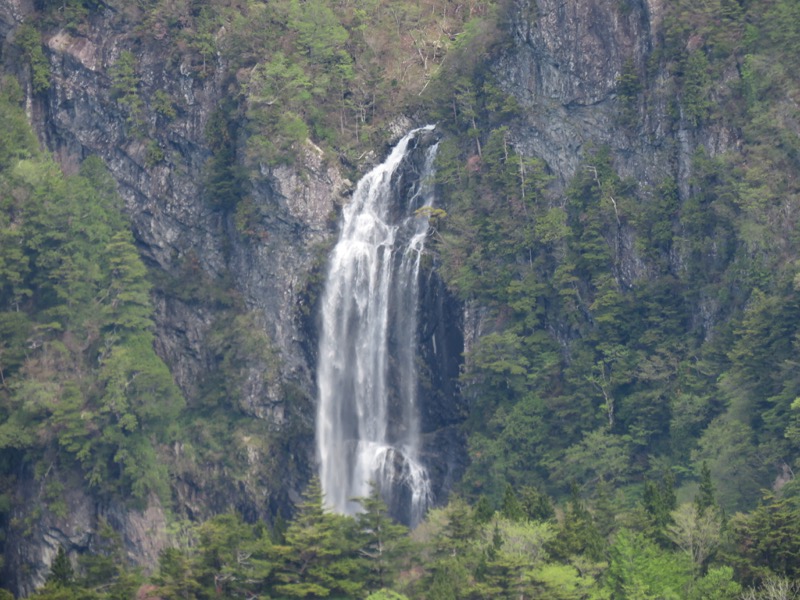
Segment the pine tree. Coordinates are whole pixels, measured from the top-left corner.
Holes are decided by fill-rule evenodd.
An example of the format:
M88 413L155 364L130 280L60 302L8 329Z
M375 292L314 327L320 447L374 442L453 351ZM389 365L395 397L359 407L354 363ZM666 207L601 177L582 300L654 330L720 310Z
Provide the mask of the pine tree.
M526 517L524 509L517 497L511 484L507 483L504 491L500 513L506 518L512 521L521 521Z
M490 521L495 512L490 503L486 495L482 494L474 507L474 511L476 522L480 524L484 524Z
M605 542L599 532L590 513L578 495L577 489L574 485L556 538L550 545L550 551L555 558L567 561L571 556L585 554L590 560L601 560L604 554Z
M286 545L275 548L280 564L275 575L278 583L273 590L284 596L300 598L321 598L331 596L357 597L362 593L363 585L361 570L362 564L356 554L357 545L354 541L354 522L352 518L331 514L324 507L322 490L319 480L315 477L309 484L294 520L286 530Z
M405 526L395 523L389 515L386 505L380 496L378 487L372 483L369 497L358 499L363 511L355 516L358 531L359 547L358 551L366 564L365 588L372 591L389 586L403 565L403 557L409 549L408 530Z
M73 584L75 577L73 566L63 546L59 545L57 553L51 565L50 573L47 578L47 582L62 587L67 587Z
M541 492L533 486L524 486L520 492L520 503L527 518L536 521L546 521L555 517L555 512L550 499L546 494Z
M111 277L104 304L105 309L106 327L121 336L131 332L148 332L152 330L152 307L149 296L150 288L145 267L135 247L131 233L125 230L115 234L106 247L106 255L109 261Z
M711 473L706 461L702 461L701 474L699 488L698 492L694 500L698 515L702 516L707 509L716 507L713 483L711 479Z
M287 521L284 518L280 509L279 508L270 530L270 538L274 545L283 545L287 542L285 536L288 525Z
M668 542L665 530L672 522L672 512L678 507L674 487L675 479L670 470L665 476L662 481L657 483L649 480L644 481L643 505L652 525L652 535L662 545Z
M184 552L176 548L167 548L159 554L159 573L151 579L159 587L157 595L165 600L192 600L197 597L202 587L196 579L189 559Z
M747 515L737 515L730 522L739 548L737 570L744 582L760 579L771 573L792 579L800 578L800 503L795 499L781 497L771 492L766 492L759 506Z
M444 555L457 556L468 551L479 533L479 527L474 517L473 509L462 499L457 497L451 500L447 507L447 522L443 529L437 544L439 552Z

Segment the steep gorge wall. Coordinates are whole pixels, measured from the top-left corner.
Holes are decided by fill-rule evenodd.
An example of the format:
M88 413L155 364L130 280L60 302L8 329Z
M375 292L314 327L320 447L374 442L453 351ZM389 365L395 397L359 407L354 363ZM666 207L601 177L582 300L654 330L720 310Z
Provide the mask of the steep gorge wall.
M513 95L524 109L523 126L512 133L520 152L544 159L562 185L576 174L589 149L607 145L614 154L615 166L623 177L633 177L643 189L657 185L665 178L677 175L683 196L688 195L691 153L701 144L713 155L735 148L737 132L719 124L702 128L690 125L682 114L674 115L677 91L673 75L665 71L654 55L664 33L665 2L661 0L514 0L509 8L507 45L492 68L504 90ZM619 80L627 71L645 85L635 100L633 124L622 121L623 102L619 95Z
M522 118L509 134L513 145L522 154L543 159L554 177L554 188L563 190L581 170L592 169L592 153L603 147L610 151L615 172L632 183L634 192L643 207L658 200L660 184L675 183L680 203L685 203L692 194L693 159L698 148L713 158L740 149L742 132L723 117L699 123L686 114L675 63L667 61L664 50L671 7L662 0L514 0L508 5L502 49L489 67L504 91L512 95L522 108ZM619 265L615 276L625 288L655 275L636 249L639 233L631 222L624 221L618 231ZM692 311L698 328L709 334L721 317L715 297L702 297ZM671 272L678 274L685 270L687 238L676 242L669 258ZM729 64L717 91L711 91L712 102L729 92L723 88L740 77L735 64ZM632 97L625 97L620 82L627 77L634 79L636 88ZM683 52L690 53L703 43L698 34L687 41ZM480 335L476 329L468 337Z
M233 478L225 464L197 466L176 478L173 491L179 516L201 519L234 506L251 517L269 517L278 505L298 496L313 460L311 413L287 416L287 387L308 406L313 398L313 378L303 347L306 324L298 317L312 271L319 268L320 252L335 234L331 217L349 184L324 158L320 149L308 143L295 166L266 168L252 174L245 186L253 207L246 232L237 224L232 210L219 207L203 192L211 153L206 134L207 124L231 90L225 65L218 62L202 75L173 47L150 38L146 44L130 35L131 24L110 8L94 13L80 31L52 30L43 39L51 73L50 90L35 95L28 84L28 113L40 138L68 173L76 171L83 157L100 155L119 186L141 255L155 275L154 291L157 351L169 366L192 411L205 378L216 366L217 357L209 338L222 310L214 294L223 294L267 334L276 363L269 365L257 356L244 358L237 398L230 399L240 412L265 422L268 431L299 430L305 446L280 448L283 456L263 455L276 452L257 440L238 439L243 455L226 459L243 462L244 481ZM120 534L128 558L151 568L165 544L165 511L156 497L143 509L126 508L116 500L100 500L83 491L80 474L61 473L66 511L55 513L45 503L21 501L13 513L6 543L6 584L23 596L42 583L60 543L72 554L90 550L101 521L108 521ZM30 82L30 74L12 41L16 27L37 16L32 3L9 0L0 3L3 62L22 82ZM113 66L124 51L131 51L137 60L138 90L145 109L135 124L113 92ZM30 469L19 472L18 498L41 498L42 489ZM263 470L266 463L298 466L281 481L264 479ZM168 94L176 115L167 117L153 108L156 90ZM176 444L167 460L179 466L183 460L181 444Z

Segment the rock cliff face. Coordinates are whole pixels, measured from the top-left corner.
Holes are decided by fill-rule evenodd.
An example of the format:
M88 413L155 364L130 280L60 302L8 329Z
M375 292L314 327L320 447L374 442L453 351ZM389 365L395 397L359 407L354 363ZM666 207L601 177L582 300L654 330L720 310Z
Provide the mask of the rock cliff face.
M574 175L586 146L591 143L609 144L616 149L624 146L630 150L631 141L615 127L615 95L616 81L628 60L637 69L642 70L652 44L651 32L655 24L650 21L650 7L644 2L620 2L599 0L559 2L523 0L515 5L517 17L513 19L513 48L503 56L496 67L500 80L525 108L525 127L517 133L519 148L527 154L542 157L564 183ZM659 150L642 140L633 140L639 147L634 160L642 161L642 146L647 145L648 159Z
M662 181L676 181L680 202L690 197L693 154L701 145L711 157L736 149L740 133L722 121L698 127L686 118L678 103L675 79L654 53L663 44L666 3L660 0L514 0L509 6L503 49L491 67L501 86L517 100L524 111L521 125L510 133L519 153L544 159L555 178L555 186L565 186L581 167L585 169L594 148L609 148L616 171L636 184L636 195L644 202L650 202ZM619 263L617 277L625 287L650 275L635 248L637 234L629 224L623 223L618 232ZM713 299L702 299L692 312L707 332L718 318L718 307ZM632 98L621 98L619 81L625 74L634 78L639 88ZM677 243L670 257L672 270L680 272L687 252ZM474 320L475 330L466 332L468 338L477 336L482 322Z
M152 498L143 509L131 509L115 503L99 502L88 494L80 480L68 476L58 481L63 487L58 509L54 510L42 500L43 487L31 477L20 483L18 494L24 501L12 516L12 522L19 522L9 529L9 549L6 553L4 587L10 588L19 596L27 596L43 584L59 548L63 547L72 555L90 551L109 550L114 544L102 529L105 524L120 535L119 557L147 567L156 564L159 553L167 544L165 513L158 499Z
M252 206L247 232L236 224L233 212L217 206L203 191L207 161L213 155L206 140L206 126L228 90L223 63L201 76L184 63L167 63L173 53L157 43L133 44L118 15L109 9L93 15L81 32L57 31L44 40L51 70L51 87L47 93L35 95L28 89L30 118L38 134L67 172L74 172L83 158L94 153L102 158L118 183L141 254L156 276L154 295L158 353L168 364L191 409L202 381L215 362L207 339L219 312L213 299L190 297L174 291L187 285L217 287L232 295L266 332L276 356L277 376L258 358L247 363L236 403L244 413L265 421L276 431L286 428L286 387L290 387L309 404L313 396L313 377L303 344L309 335L300 316L311 271L319 267L320 251L335 233L335 210L349 184L313 144L307 143L294 167L260 168L244 184ZM164 512L156 499L141 511L105 504L82 491L83 481L64 473L65 513L35 510L36 502L23 503L13 516L13 522L24 524L8 532L6 573L13 590L24 595L42 583L60 543L74 555L90 548L103 518L121 534L124 550L133 561L152 568L166 542ZM236 506L250 516L270 517L276 498L296 497L304 481L265 481L254 478L261 463L271 461L296 462L308 477L314 447L284 449L288 456L262 456L259 443L243 441L245 469L253 472L253 480L227 485L225 467L207 465L202 474L174 483L180 513L197 519ZM134 53L140 77L139 91L145 106L136 125L117 101L112 90L111 67L125 50ZM17 26L33 16L33 3L11 0L0 2L0 33L5 39L3 54L13 56L17 49L8 42ZM156 90L173 99L176 114L169 119L152 108ZM40 494L31 472L20 485L31 499ZM30 78L21 65L17 74L23 82ZM172 459L180 463L181 447L175 446ZM295 418L313 420L313 412Z
M284 375L308 380L298 356L299 335L295 315L297 296L314 259L313 248L331 235L330 213L345 184L336 169L326 166L319 150L310 144L301 154L301 163L295 168L264 169L247 183L256 214L254 226L259 230L248 235L236 228L232 214L218 207L203 192L204 170L211 153L204 133L226 90L222 63L201 78L184 64L167 64L168 51L157 44L127 49L124 35L108 35L115 28L113 13L96 18L84 36L60 31L48 40L54 82L45 99L34 103L34 120L47 143L68 170L89 153L101 156L118 182L143 256L151 265L173 277L183 278L187 261L213 282L229 277L246 305L262 316L264 326L284 359ZM161 349L182 389L192 398L195 384L208 366L204 338L211 321L205 310L189 310L177 299L157 290ZM141 79L140 92L147 107L144 118L150 139L138 135L112 95L108 70L125 50L134 50ZM176 116L168 120L150 107L157 89L175 100ZM265 390L267 402L277 401L273 390ZM157 146L160 160L148 155ZM244 403L257 404L252 398Z
M449 292L435 269L435 265L430 265L422 274L419 334L421 363L419 389L422 442L421 459L426 466L432 483L433 502L442 502L466 468L465 439L459 426L466 413L457 383L464 349L464 323L461 308Z
M509 25L510 43L494 66L494 71L504 89L515 97L524 109L524 126L514 133L516 144L524 154L543 158L562 184L574 175L589 147L608 146L615 153L615 164L621 175L633 177L643 188L657 184L668 175L678 173L683 195L688 195L689 161L694 148L701 143L712 153L724 151L736 142L734 132L719 128L701 129L688 127L682 118L676 119L668 113L677 93L666 73L646 74L654 68L648 64L661 36L665 5L664 0L515 0L510 8ZM624 126L619 116L623 109L618 96L618 80L627 70L641 81L650 81L635 103L636 128Z

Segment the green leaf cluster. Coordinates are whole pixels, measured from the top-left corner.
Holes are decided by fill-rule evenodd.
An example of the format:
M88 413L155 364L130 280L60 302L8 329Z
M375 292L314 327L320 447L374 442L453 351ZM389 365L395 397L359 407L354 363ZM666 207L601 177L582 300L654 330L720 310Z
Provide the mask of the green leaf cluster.
M43 51L40 32L33 26L29 24L24 24L17 29L15 36L15 42L22 50L30 69L32 89L34 93L42 93L49 89L50 85L50 65L48 60Z

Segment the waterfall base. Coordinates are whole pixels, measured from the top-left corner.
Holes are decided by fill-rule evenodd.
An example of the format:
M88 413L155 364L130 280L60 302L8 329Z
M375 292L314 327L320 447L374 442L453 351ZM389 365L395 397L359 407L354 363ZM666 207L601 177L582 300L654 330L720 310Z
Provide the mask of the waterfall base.
M413 526L419 523L433 500L428 473L425 467L418 461L413 458L413 452L408 449L400 449L389 445L366 441L360 441L355 444L355 456L356 472L361 474L363 478L377 486L391 513L399 520Z

